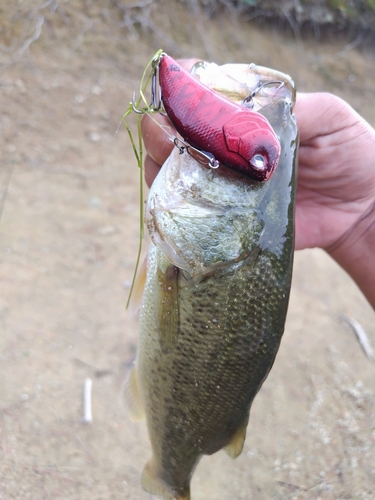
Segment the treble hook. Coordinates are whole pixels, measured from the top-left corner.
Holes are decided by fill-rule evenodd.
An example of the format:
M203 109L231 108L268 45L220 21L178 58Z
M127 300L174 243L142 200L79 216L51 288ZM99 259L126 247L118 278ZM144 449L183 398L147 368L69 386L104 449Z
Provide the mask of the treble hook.
M201 164L206 167L213 169L217 169L220 165L220 163L215 157L212 153L206 151L200 150L194 147L182 139L177 137L175 137L173 141L174 145L176 146L179 151L179 154L183 154L185 151L192 157ZM179 145L181 142L182 146Z
M255 106L253 100L256 94L260 92L263 88L264 87L270 85L277 85L278 83L277 91L285 85L284 82L275 80L277 81L273 81L259 82L257 85L253 90L247 97L243 99L242 104L242 105L251 109Z
M178 138L179 137L174 137L173 142L175 146L176 146L179 151L179 153L180 155L184 153L184 152L188 146L183 140ZM182 146L181 146L177 143L180 142L184 145Z

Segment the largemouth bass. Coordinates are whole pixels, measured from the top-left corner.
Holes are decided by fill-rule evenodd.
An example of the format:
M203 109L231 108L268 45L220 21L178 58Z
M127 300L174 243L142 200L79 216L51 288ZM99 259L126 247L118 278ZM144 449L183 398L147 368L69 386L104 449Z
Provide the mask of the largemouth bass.
M293 111L295 90L290 77L254 66L243 66L241 89L259 87L259 95L254 94L254 104L268 120L280 142L281 152L279 163L271 179L265 182L254 181L222 166L214 170L203 166L185 151L174 148L154 182L147 203L146 222L152 241L148 256L144 290L141 306L139 340L136 364L129 377L128 390L132 392L130 408L134 420L145 412L152 451L152 456L142 474L142 485L149 492L167 499L190 500L190 481L195 467L204 454L212 454L223 448L233 459L242 452L252 402L271 369L283 334L290 290L294 243L294 213L296 162L298 134ZM241 101L237 79L233 89L230 82L219 91ZM259 82L275 82L279 83L260 87Z

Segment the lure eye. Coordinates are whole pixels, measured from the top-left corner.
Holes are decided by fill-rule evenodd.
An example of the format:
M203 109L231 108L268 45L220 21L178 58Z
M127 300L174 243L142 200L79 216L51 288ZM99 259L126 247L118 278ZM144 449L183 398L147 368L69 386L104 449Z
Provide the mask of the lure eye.
M266 157L260 154L256 154L250 159L250 163L256 170L260 170L261 171L266 169L267 167L267 162Z

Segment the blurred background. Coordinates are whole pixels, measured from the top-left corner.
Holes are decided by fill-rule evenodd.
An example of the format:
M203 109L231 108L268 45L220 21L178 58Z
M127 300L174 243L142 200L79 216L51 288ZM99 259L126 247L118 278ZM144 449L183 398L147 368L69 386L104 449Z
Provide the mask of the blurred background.
M253 62L289 73L300 91L330 91L349 101L374 127L375 123L375 4L374 0L289 1L167 0L45 0L0 1L0 472L0 499L67 499L71 500L150 499L140 486L140 473L150 453L145 423L133 424L128 420L122 397L123 382L136 354L137 320L130 317L125 307L137 253L139 234L139 172L121 119L152 55L161 47L173 57L196 57L220 63ZM375 346L374 312L350 279L322 250L297 251L291 301L283 343L272 372L253 405L244 452L235 462L221 452L203 459L192 478L192 500L374 499L375 471L375 370L373 360L367 358L343 315L356 319L366 331L370 343ZM82 424L82 390L85 377L93 379L93 424Z

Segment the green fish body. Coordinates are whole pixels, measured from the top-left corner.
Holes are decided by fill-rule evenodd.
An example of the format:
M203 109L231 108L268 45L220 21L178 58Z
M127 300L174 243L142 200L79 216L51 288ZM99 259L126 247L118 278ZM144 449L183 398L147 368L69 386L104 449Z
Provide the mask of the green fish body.
M233 459L241 453L252 402L272 367L283 334L290 290L294 244L294 213L296 160L298 133L292 109L293 99L278 98L274 97L260 111L268 119L280 141L282 149L280 161L272 178L264 183L255 182L223 167L213 170L200 165L185 151L182 155L176 147L158 175L151 189L147 207L146 222L153 242L148 255L146 281L141 305L139 341L136 365L129 380L135 402L144 409L153 454L143 473L142 484L146 490L165 499L190 500L190 482L194 469L202 455L214 453L223 448Z

